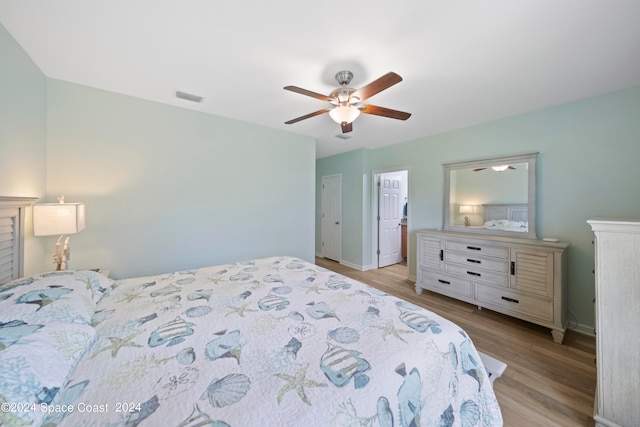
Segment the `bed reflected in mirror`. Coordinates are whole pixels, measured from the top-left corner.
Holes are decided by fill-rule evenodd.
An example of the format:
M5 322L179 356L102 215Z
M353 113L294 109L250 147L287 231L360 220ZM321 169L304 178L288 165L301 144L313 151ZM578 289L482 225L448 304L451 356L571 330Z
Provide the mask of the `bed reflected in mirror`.
M536 238L535 223L535 165L538 152L515 156L500 157L453 163L444 165L445 180L443 225L444 229L486 234L507 235Z

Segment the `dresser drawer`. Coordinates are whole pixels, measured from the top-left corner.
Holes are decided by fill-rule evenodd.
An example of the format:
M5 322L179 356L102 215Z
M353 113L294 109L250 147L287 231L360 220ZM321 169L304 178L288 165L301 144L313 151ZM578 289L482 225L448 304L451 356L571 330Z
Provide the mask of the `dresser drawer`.
M524 295L520 293L511 291L507 289L502 289L478 283L476 283L476 293L475 298L480 301L488 303L547 321L553 322L553 301L547 299Z
M483 255L505 259L508 259L509 255L509 247L492 246L484 243L477 243L473 241L466 242L454 241L445 241L445 249L460 252L467 254Z
M445 255L446 261L462 265L471 268L481 268L486 270L490 270L505 274L509 274L509 264L507 260L503 260L481 256L473 254L448 251Z
M438 291L451 292L468 297L473 297L473 286L471 281L431 271L422 270L421 283L417 284L421 287L423 283L428 289L432 289Z
M484 270L480 268L473 267L451 263L446 263L445 268L446 272L462 276L469 280L488 282L497 286L508 287L508 275L489 270Z

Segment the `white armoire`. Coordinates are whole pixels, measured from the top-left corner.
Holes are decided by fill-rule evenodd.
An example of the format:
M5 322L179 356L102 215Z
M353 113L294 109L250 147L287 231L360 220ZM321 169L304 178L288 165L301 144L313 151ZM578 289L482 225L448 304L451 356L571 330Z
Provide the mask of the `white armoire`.
M595 235L595 309L597 380L594 419L597 426L638 426L640 422L640 336L638 330L640 323L640 219L618 219L596 218L588 221Z

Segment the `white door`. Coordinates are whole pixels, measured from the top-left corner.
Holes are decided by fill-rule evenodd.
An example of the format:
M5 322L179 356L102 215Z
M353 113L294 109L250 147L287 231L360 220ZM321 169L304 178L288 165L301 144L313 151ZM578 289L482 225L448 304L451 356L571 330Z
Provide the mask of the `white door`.
M382 174L380 179L379 188L379 250L378 267L383 267L401 262L403 258L401 254L401 230L400 225L402 213L401 186L401 180L398 176Z
M342 228L341 219L341 199L342 179L341 175L322 176L322 210L321 233L322 244L321 251L323 257L336 261L340 261L341 257L341 232Z

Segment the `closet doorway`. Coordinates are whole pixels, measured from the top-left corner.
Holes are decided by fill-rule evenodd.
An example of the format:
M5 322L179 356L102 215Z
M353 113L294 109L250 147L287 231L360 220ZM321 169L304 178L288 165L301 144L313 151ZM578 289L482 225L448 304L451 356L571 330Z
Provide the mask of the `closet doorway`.
M409 172L407 168L389 170L374 171L373 175L372 220L372 263L374 268L380 268L395 264L406 265L408 253L407 237L406 232L408 228L408 180Z

